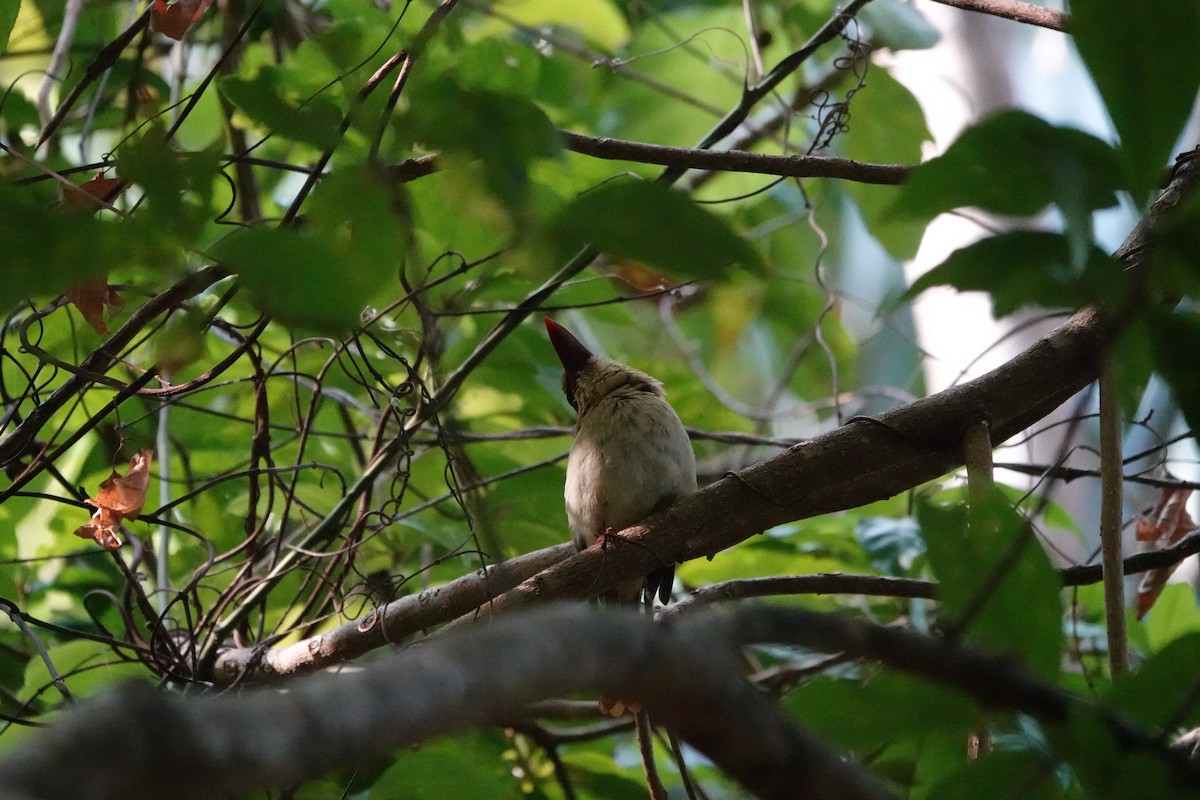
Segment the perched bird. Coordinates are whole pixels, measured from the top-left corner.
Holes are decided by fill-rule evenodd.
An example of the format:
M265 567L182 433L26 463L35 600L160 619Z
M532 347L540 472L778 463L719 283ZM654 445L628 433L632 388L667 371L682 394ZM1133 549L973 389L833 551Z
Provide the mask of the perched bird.
M607 534L619 532L656 511L697 490L695 459L685 427L666 399L661 383L644 373L590 352L572 333L547 317L545 321L550 340L563 366L562 387L568 401L577 411L576 433L568 460L565 490L566 511L573 541L582 550ZM673 580L674 564L666 564L643 577L621 582L614 593L619 602L634 603L644 594L645 602L652 603L655 595L667 602Z

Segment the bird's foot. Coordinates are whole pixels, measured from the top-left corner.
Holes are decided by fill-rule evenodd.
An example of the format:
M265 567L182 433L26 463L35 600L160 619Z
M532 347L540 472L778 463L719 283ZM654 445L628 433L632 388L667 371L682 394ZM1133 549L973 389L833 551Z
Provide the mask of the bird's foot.
M604 531L597 536L597 540L601 550L607 550L610 544L613 546L625 540L610 527L606 527Z

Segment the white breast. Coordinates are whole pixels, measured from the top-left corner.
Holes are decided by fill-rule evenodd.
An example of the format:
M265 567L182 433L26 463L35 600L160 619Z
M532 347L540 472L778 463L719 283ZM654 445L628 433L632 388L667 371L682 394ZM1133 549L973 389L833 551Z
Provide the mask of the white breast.
M593 543L607 528L616 532L642 519L658 508L696 490L695 459L686 431L672 407L660 397L644 391L617 391L607 396L581 418L568 462L565 495L568 519L574 542L581 549Z

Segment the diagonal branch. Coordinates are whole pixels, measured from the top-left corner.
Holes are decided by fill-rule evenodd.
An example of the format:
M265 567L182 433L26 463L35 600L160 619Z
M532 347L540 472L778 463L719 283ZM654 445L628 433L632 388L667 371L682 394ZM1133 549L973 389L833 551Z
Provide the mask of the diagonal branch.
M1098 309L1086 309L1006 364L977 379L872 418L855 418L840 428L727 477L620 534L626 545L602 550L595 546L524 582L477 611L484 615L547 600L594 596L614 586L620 579L643 575L660 566L703 556L710 557L772 526L887 499L962 466L960 443L967 427L981 420L988 422L994 443L1004 442L1051 412L1097 378L1107 327ZM1131 269L1142 268L1155 225L1200 184L1200 148L1180 157L1167 189L1114 255Z

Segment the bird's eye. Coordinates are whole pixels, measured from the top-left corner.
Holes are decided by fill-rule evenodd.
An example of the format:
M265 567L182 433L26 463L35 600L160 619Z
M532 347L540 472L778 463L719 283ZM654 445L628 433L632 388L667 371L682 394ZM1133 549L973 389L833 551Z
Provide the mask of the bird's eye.
M562 389L565 396L572 408L578 411L578 404L576 398L576 381L574 375L564 370L562 377Z

